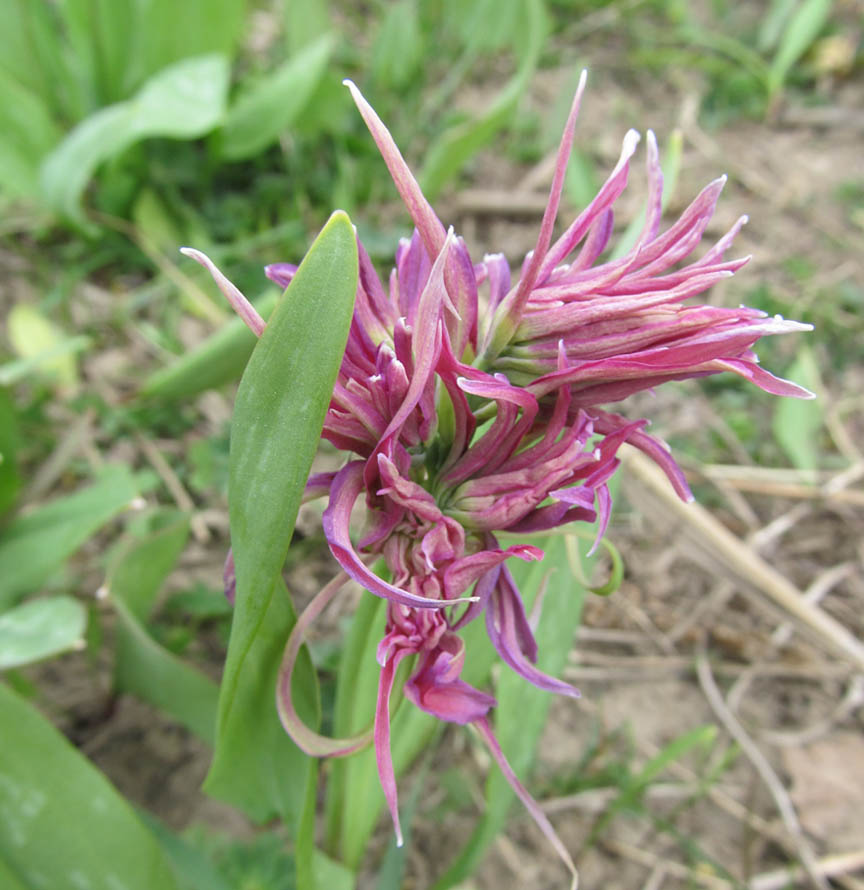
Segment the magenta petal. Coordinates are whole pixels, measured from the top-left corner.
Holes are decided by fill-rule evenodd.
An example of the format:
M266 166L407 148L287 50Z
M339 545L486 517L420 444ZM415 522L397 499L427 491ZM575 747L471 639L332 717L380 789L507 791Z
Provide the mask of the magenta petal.
M509 764L486 717L482 717L474 723L488 747L493 758L496 762L513 790L520 799L540 829L552 845L572 875L570 890L576 890L578 883L578 873L569 853L561 841L547 817L516 776Z
M226 598L232 606L235 604L236 594L236 576L233 549L229 548L223 568L223 585L224 593Z
M382 668L379 681L374 730L374 743L379 777L395 830L397 846L403 846L403 839L398 810L398 796L390 743L390 726L389 701L396 670L402 658L413 653L406 650L398 650Z
M348 738L336 739L323 736L308 728L302 721L294 708L292 689L293 672L307 629L346 582L348 577L341 572L317 594L298 618L287 641L277 680L276 697L277 710L283 727L300 749L312 756L344 756L365 747L372 739L372 730Z
M514 671L539 688L576 698L580 696L579 691L570 684L546 674L538 669L531 663L536 657L536 646L516 588L509 573L504 568L486 611L487 631L494 647L501 657Z
M436 600L416 595L387 583L376 575L363 563L350 540L349 525L351 511L358 497L365 489L363 477L364 461L352 461L338 473L332 484L329 504L322 517L324 532L332 553L347 574L374 595L415 608L443 608L453 603L442 600Z
M347 86L379 149L402 199L410 215L422 237L430 256L437 256L443 247L445 236L445 228L426 199L388 130L353 82L346 79L342 83Z
M228 300L233 309L256 336L260 337L264 330L266 323L254 307L242 293L218 268L207 255L193 248L185 247L179 249L184 255L193 259L208 270L219 288Z
M287 288L296 273L298 265L290 263L276 263L267 265L264 269L266 277L284 289Z
M445 596L449 599L453 599L464 591L479 578L512 556L528 561L537 561L543 559L544 553L539 548L528 545L515 545L503 550L484 550L455 561L447 568L444 578Z

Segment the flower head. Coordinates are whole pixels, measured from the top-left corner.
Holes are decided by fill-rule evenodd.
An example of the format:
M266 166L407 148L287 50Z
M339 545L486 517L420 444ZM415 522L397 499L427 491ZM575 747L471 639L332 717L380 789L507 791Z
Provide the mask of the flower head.
M496 700L460 679L466 652L458 630L484 614L489 638L504 662L537 687L576 697L576 689L536 668L537 646L507 559L540 560L543 552L527 543L501 549L496 534L543 531L575 521L598 522L598 538L604 533L612 504L607 484L618 465L617 449L627 441L656 460L682 497L690 498L686 480L663 444L645 433L646 419L628 420L606 406L665 381L733 371L775 394L808 397L810 393L761 369L751 348L761 336L807 328L760 312L684 303L740 269L747 259L724 259L744 216L699 259L692 259L724 184L723 177L708 185L670 228L660 232L662 180L654 134L647 137L648 207L644 226L634 246L621 259L600 260L613 232L613 205L625 187L639 134L626 133L620 159L595 198L553 243L552 236L586 76L582 76L560 146L549 202L534 250L527 255L515 280L502 254L474 263L463 240L439 221L382 122L352 83L347 82L416 227L412 237L401 242L386 287L359 244L359 282L349 340L321 435L351 456L339 471L309 478L307 497L328 496L323 522L327 542L342 571L301 617L287 645L278 698L284 725L301 747L314 754L343 754L374 738L380 777L400 839L395 779L390 755L389 698L400 661L416 659L403 691L416 706L446 721L475 725L515 789L572 870L572 862L545 817L512 773L486 720ZM290 677L305 628L350 576L372 594L388 599L386 627L377 653L381 671L373 733L347 740L326 740L301 725L291 703ZM202 254L189 253L209 267L221 289L257 334L264 325L241 295ZM368 519L363 537L355 541L348 519L359 502ZM268 266L267 276L285 287L296 269L289 264ZM383 557L389 577L377 575L370 566Z

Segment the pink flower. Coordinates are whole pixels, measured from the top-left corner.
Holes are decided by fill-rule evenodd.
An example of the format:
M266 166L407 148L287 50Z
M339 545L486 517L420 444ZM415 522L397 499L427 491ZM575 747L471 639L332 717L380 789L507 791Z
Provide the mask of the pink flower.
M512 784L572 871L573 864L555 832L508 767L486 719L495 699L460 679L465 653L458 629L484 613L489 637L504 662L539 688L577 697L576 689L536 669L537 647L506 559L542 559L542 552L529 544L500 549L496 532L526 533L546 530L575 521L598 522L598 539L604 533L611 507L607 482L618 466L617 450L625 441L646 452L664 469L681 497L691 497L685 479L664 445L644 432L647 420L628 420L605 406L665 381L732 371L772 393L809 398L810 393L761 369L751 348L761 336L808 328L752 309L685 305L685 301L734 273L747 259L723 259L744 217L699 259L691 261L725 181L712 182L669 229L660 233L662 181L655 137L647 135L648 209L642 234L624 258L597 263L612 234L612 206L624 188L639 134L626 134L620 159L597 196L553 244L552 235L585 79L583 74L562 139L548 205L534 250L525 259L516 282L503 255L488 256L475 265L463 241L445 228L425 198L384 125L353 84L348 83L416 227L411 239L401 241L387 287L382 284L365 250L359 244L359 282L349 339L321 436L353 456L337 473L312 476L306 496L330 498L322 520L329 547L343 571L303 613L288 643L277 697L284 725L301 747L313 754L344 754L373 739L382 783L400 842L396 787L390 755L389 699L397 666L405 657L417 658L404 692L416 706L448 722L474 724ZM323 739L299 723L290 698L290 675L305 629L349 577L388 602L386 631L377 652L381 673L373 733L346 740ZM221 289L257 334L265 323L204 255L186 251L209 268ZM348 522L358 502L365 507L368 528L357 542ZM285 287L296 267L279 263L267 268L268 276ZM369 567L382 556L390 573L385 580Z

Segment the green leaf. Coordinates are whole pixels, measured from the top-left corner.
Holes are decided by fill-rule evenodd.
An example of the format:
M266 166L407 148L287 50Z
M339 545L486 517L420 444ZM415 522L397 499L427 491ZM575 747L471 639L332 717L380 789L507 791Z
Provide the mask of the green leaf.
M152 611L157 594L176 563L185 546L189 531L189 516L172 509L156 510L145 518L147 532L143 535L128 534L111 557L106 583L109 594L114 600L122 602L133 616L140 622L146 621Z
M772 96L781 90L792 67L809 48L824 27L832 8L832 0L803 0L789 21L781 36L778 48L771 62L769 74L769 90Z
M140 393L142 397L173 401L192 397L210 389L214 389L239 379L258 340L241 319L235 318L192 350L167 366L150 375L144 382ZM260 315L267 320L278 299L276 295L267 296L255 304Z
M331 22L328 2L324 0L292 0L283 4L284 12L285 33L289 51L292 56L300 52L317 39L329 32L331 28Z
M267 609L240 662L231 662L231 644L236 638L234 626L219 699L214 761L204 785L205 792L243 810L253 821L261 823L278 815L293 827L296 835L306 796L306 776L314 764L289 738L278 719L275 702L276 682L286 640L297 619L288 592L280 578L272 589L266 591ZM308 652L304 647L295 669L295 705L303 721L314 728L320 719L316 676ZM242 595L238 584L238 606Z
M101 106L125 98L132 86L130 75L139 68L139 38L142 16L139 11L142 5L134 0L63 0L57 7L62 15L82 80L86 83L93 100Z
M246 0L183 0L182 4L174 0L147 0L146 4L142 4L146 10L141 17L139 35L142 70L135 74L145 78L182 59L218 53L232 60L238 43L245 33Z
M784 28L787 24L799 0L771 0L769 9L763 17L758 31L756 45L758 50L763 53L767 53L772 50L778 45Z
M401 88L406 85L423 62L423 37L419 26L417 4L416 0L400 0L400 2L390 4L387 8L377 34L372 55L372 70L376 79L380 81L385 89Z
M512 117L519 99L526 87L536 67L545 34L545 15L541 0L525 0L524 9L527 19L523 25L524 35L522 42L524 54L518 70L498 94L487 111L475 119L457 125L447 130L430 146L419 179L422 188L428 199L433 200L443 187L477 151L489 142L507 123Z
M16 667L54 656L82 646L87 622L87 611L81 603L67 595L37 599L22 604L0 615L0 670Z
M216 754L206 786L208 792L242 807L256 819L264 819L277 813L295 824L303 808L305 757L282 730L274 705L275 680L283 649L296 616L280 576L296 517L346 343L358 276L356 239L348 217L339 211L332 216L316 240L274 311L253 353L239 387L232 426L229 493L229 514L237 584L237 600L220 696ZM318 694L310 662L307 674L296 677L309 698Z
M0 69L0 132L4 132L4 138L0 142L0 185L12 195L38 200L39 194L39 166L43 158L60 140L62 132L52 118L49 109L39 96Z
M62 349L63 344L69 342L65 334L33 305L18 302L11 310L8 317L8 338L14 350L22 359L39 360L37 367L44 373L55 377L64 386L73 386L77 383L78 377L74 353ZM46 354L54 356L46 359Z
M301 114L324 74L334 45L332 35L325 35L294 56L275 71L267 75L242 94L230 110L224 124L222 152L227 160L238 160L252 157L273 143Z
M20 446L20 436L16 409L10 393L0 384L0 515L6 512L15 502L21 485L21 480L18 470L17 453Z
M114 680L117 689L137 696L164 711L212 746L214 741L218 694L217 684L164 648L149 635L144 624L152 611L159 591L175 565L186 544L189 530L189 517L175 510L159 510L146 517L147 533L142 536L129 534L114 553L105 585L118 616Z
M194 846L154 817L145 812L141 812L141 819L157 838L173 869L179 890L236 890L219 871L206 853Z
M673 739L634 776L627 781L620 793L605 810L593 827L590 835L589 844L595 841L622 810L633 807L653 780L659 776L667 767L695 748L706 748L712 745L717 735L717 727L713 725L704 725L689 731Z
M153 640L129 609L120 600L114 604L119 620L117 630L114 681L117 689L134 695L162 710L210 745L214 744L218 698L218 686L202 673L177 657Z
M55 366L71 356L88 348L91 342L88 337L81 335L60 340L54 345L32 355L5 363L0 366L0 386L8 386L42 371L45 366Z
M105 777L32 707L0 683L0 724L2 731L0 754L0 875L10 871L27 890L76 886L97 890L175 890L177 884L157 842Z
M539 650L537 664L540 669L552 675L559 675L566 663L580 619L585 590L575 579L571 560L580 558L572 544L568 549L568 537L560 534L536 542L546 554L542 561L528 564L512 561L511 570L528 609L546 577L548 586L542 605L541 617L535 635ZM546 723L551 694L537 689L513 671L507 670L502 673L496 689L495 731L502 748L516 774L524 778L534 761L536 747ZM501 772L493 766L486 783L486 807L468 842L444 874L434 885L433 890L446 890L468 877L477 866L488 846L505 825L510 807L515 795Z
M823 412L824 398L805 400L793 398L783 398L776 402L773 419L773 430L775 438L795 468L802 470L816 470L820 462L819 436L824 420ZM804 346L786 374L789 378L817 394L824 392L817 363L811 350Z
M109 466L104 469L95 483L71 495L59 498L10 523L0 537L0 609L6 608L23 595L38 589L57 571L66 559L103 525L130 505L140 491L136 480L125 466Z
M102 109L79 123L47 158L42 168L42 190L49 207L60 215L85 227L87 222L79 202L84 190L99 165L141 139L155 137L190 139L202 136L218 125L224 116L229 73L228 61L221 54L183 60L160 72L148 81L134 98Z

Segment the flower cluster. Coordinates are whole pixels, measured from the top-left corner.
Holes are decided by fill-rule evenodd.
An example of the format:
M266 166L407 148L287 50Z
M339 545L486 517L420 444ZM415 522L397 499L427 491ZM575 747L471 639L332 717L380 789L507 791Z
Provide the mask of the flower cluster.
M495 534L545 531L574 521L597 522L600 538L612 507L607 483L618 466L617 450L627 441L660 464L681 497L690 498L686 480L663 444L646 433L647 420L629 420L603 407L662 382L731 371L776 394L805 397L810 393L761 369L751 348L761 336L807 328L752 309L688 305L684 303L735 272L747 259L723 259L745 217L698 259L688 262L712 216L724 179L709 184L670 228L660 233L662 178L654 134L647 136L648 206L644 226L633 248L619 259L599 263L613 230L613 205L625 186L639 134L627 133L619 161L594 199L553 244L552 236L585 78L583 73L560 146L549 202L534 250L526 257L516 280L502 254L473 261L463 241L440 223L383 124L353 84L347 82L416 227L411 239L402 240L386 287L360 243L359 282L349 340L321 435L351 457L338 472L311 476L306 497L328 496L323 522L327 542L342 571L302 615L287 646L278 695L283 724L298 744L312 754L344 754L370 741L369 733L345 741L321 738L299 722L290 699L290 675L306 628L348 578L388 601L385 633L378 649L380 683L373 735L381 781L400 842L396 786L390 754L389 699L399 662L416 657L403 693L419 708L445 721L475 725L515 789L572 870L572 862L545 817L512 773L492 734L487 717L496 700L460 678L466 651L458 630L483 615L490 640L505 663L539 688L576 697L578 690L536 668L537 646L507 559L539 560L543 552L527 544L502 549ZM223 291L258 334L264 325L241 295L201 253L187 251L210 269ZM365 506L366 534L353 541L349 519L358 501ZM267 268L267 276L284 287L296 267L279 263ZM390 575L386 580L370 567L383 558Z

